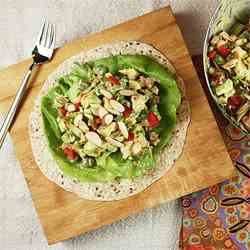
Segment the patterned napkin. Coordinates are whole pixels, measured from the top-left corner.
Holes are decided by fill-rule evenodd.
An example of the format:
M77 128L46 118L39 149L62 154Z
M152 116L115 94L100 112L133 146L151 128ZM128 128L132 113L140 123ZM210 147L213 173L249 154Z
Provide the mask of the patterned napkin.
M227 144L231 158L235 161L235 165L238 170L238 176L234 177L233 179L211 187L208 189L187 196L182 199L183 215L183 222L181 235L182 245L182 249L187 250L222 250L226 249L235 250L250 250L250 167L250 136L243 135L236 129L229 126L226 128L227 136Z
M230 155L235 164L237 171L237 176L229 180L199 192L187 196L182 199L183 215L182 232L181 230L180 241L181 249L186 250L246 250L250 249L250 136L243 135L238 129L234 128L223 119L220 114L216 113L216 117L219 124ZM194 62L198 68L198 73L201 73L199 59L197 66L197 61Z

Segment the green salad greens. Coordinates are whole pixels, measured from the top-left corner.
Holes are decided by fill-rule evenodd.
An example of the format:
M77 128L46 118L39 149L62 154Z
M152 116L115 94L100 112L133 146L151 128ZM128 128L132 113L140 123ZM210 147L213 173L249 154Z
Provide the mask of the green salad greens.
M250 23L248 18L247 23L236 22L229 32L223 31L215 35L211 38L208 50L208 55L209 67L208 72L210 79L210 84L218 102L228 115L240 124L241 128L248 132L250 131Z
M123 178L130 179L142 176L148 171L154 168L157 156L169 142L172 132L176 125L176 113L181 101L181 94L176 82L174 75L150 58L142 55L118 55L93 61L84 64L75 63L70 73L60 77L54 87L42 98L41 109L45 134L47 138L50 151L62 171L67 175L84 182L107 182Z

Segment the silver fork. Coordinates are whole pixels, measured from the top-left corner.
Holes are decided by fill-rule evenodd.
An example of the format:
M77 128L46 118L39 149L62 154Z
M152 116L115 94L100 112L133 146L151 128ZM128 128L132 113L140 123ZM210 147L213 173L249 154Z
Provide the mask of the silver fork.
M31 75L36 66L44 63L51 60L55 45L55 25L52 24L45 20L43 23L36 41L35 46L32 52L33 63L32 63L24 77L19 88L12 104L0 130L0 149L4 141L8 131L16 114L17 110L21 103L25 93L28 87L28 83Z

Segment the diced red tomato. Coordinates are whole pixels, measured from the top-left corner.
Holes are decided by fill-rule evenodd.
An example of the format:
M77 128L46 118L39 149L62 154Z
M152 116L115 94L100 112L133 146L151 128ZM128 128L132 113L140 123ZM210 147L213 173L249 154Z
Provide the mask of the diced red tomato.
M148 118L147 116L149 127L154 128L158 127L160 123L160 121L156 114L153 112L151 110L148 114Z
M64 106L59 109L60 113L64 116L66 116L67 112L67 111Z
M214 61L216 57L217 53L215 50L212 51L208 53L208 58L212 61Z
M64 154L66 155L69 160L76 160L77 158L77 154L75 150L69 147L65 147L63 150Z
M127 106L124 106L125 110L124 109L123 116L126 118L128 118L132 112L132 108Z
M134 139L134 133L130 131L129 131L128 135L128 139L126 140L130 141L133 141Z
M111 85L119 85L120 83L120 82L117 78L113 76L109 76L107 79L113 84Z
M79 112L80 108L81 104L82 103L78 102L74 104L77 112L78 110Z
M231 96L228 100L228 105L233 109L235 109L239 107L242 103L242 97L240 96Z
M230 54L231 50L228 48L227 48L223 45L219 47L218 50L218 51L221 56L225 58L226 57Z

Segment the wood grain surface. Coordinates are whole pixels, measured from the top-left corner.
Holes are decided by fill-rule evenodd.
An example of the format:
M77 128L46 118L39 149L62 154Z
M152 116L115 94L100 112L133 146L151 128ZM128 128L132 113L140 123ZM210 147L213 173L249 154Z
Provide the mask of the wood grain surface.
M40 68L38 72L34 74L28 93L11 130L11 136L14 142L17 156L21 164L24 175L29 187L36 210L49 244L70 238L95 229L126 217L133 213L137 213L145 209L202 189L222 181L233 176L234 169L211 110L201 86L182 36L170 8L164 8L99 33L72 42L57 50L53 60ZM162 178L143 192L130 198L114 202L96 202L84 200L71 193L65 191L45 178L36 165L32 156L28 133L28 118L33 106L34 100L47 76L60 64L66 59L82 51L87 50L101 44L121 40L137 40L152 44L171 60L175 66L179 75L184 78L187 89L187 95L191 105L192 113L192 119L183 153L172 169ZM0 71L1 90L0 95L0 112L7 111L21 79L31 60L27 60Z

